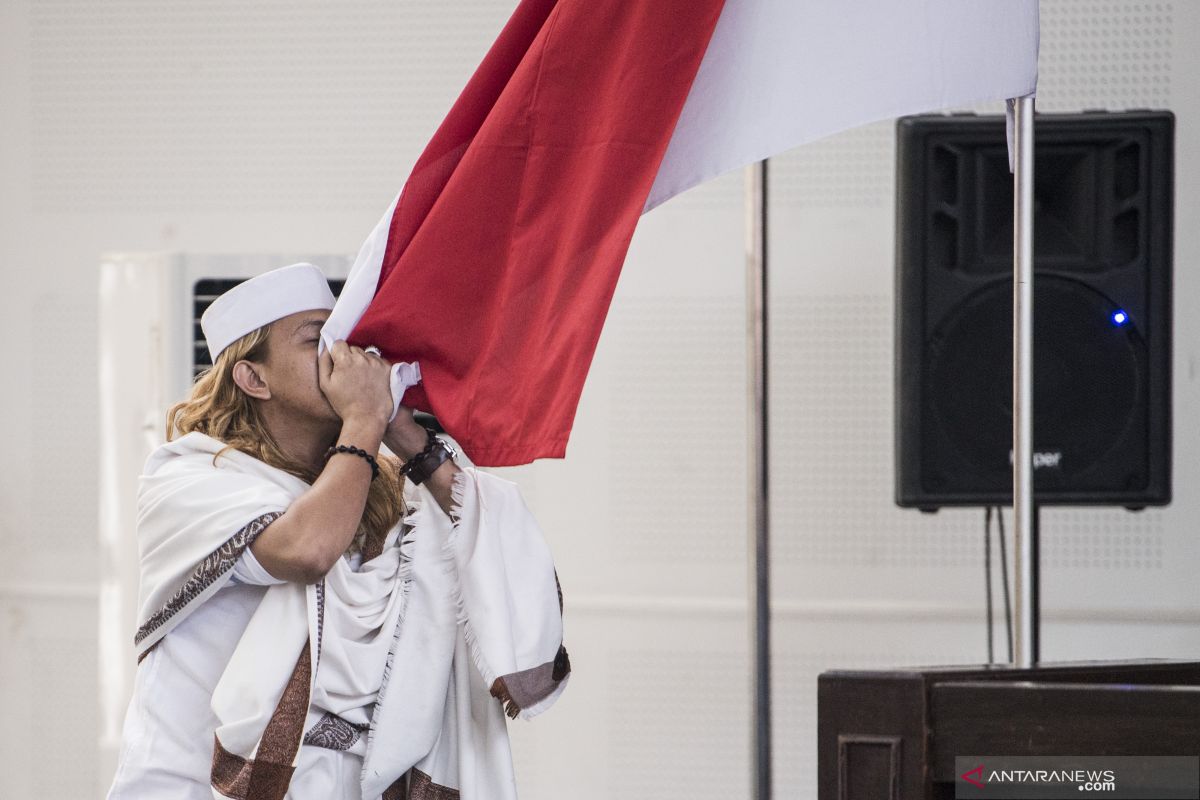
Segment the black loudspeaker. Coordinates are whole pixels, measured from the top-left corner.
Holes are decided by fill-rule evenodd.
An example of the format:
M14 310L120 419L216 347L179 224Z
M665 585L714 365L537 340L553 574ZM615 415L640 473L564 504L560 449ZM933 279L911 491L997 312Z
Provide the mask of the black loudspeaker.
M1033 484L1037 504L1147 506L1171 502L1171 310L1174 116L1168 112L1037 114L1034 125ZM932 510L944 506L1012 504L1012 329L1013 177L1009 170L1004 116L920 115L897 120L895 445L897 505Z

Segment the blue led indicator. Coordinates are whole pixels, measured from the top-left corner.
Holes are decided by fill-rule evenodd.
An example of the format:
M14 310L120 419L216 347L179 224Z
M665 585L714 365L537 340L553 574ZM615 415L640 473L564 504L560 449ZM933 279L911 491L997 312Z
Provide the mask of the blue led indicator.
M1114 324L1120 326L1125 324L1128 320L1128 315L1123 311L1119 310L1112 314L1112 318Z

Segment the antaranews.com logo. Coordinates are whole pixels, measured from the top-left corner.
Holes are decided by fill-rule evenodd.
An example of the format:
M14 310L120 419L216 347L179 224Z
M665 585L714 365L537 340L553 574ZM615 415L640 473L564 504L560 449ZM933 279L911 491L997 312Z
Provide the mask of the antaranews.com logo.
M1055 800L1059 798L1111 798L1115 800L1200 800L1200 756L958 756L955 760L955 797L959 800Z
M1078 783L1078 791L1114 792L1116 788L1116 773L1113 769L1097 770L1033 770L1019 769L987 771L982 763L974 769L962 774L962 779L980 788L986 788L985 780L991 783L1020 784L1030 783L1058 785Z

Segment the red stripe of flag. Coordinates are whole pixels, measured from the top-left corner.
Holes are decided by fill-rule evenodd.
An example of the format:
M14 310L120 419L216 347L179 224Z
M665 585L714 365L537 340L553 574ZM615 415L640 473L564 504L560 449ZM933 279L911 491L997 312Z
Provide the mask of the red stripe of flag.
M505 466L563 457L582 389L630 240L725 0L523 0L414 166L393 215L376 295L347 339L356 345L376 344L391 361L419 361L423 383L407 389L403 404L433 414L477 466Z

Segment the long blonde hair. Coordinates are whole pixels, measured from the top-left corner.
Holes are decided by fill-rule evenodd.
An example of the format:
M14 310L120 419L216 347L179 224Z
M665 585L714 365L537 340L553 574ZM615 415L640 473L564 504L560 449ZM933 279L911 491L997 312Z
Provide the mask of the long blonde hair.
M214 455L214 461L229 449L236 449L312 484L319 474L287 456L267 429L257 400L246 395L235 383L232 376L233 367L239 360L264 361L268 356L268 339L271 323L236 340L219 354L214 365L197 376L188 397L170 408L166 415L166 438L169 442L177 435L198 431L224 442L226 446ZM371 483L362 519L348 552L362 552L369 541L377 546L400 518L404 510L403 480L397 459L379 456L380 476Z

